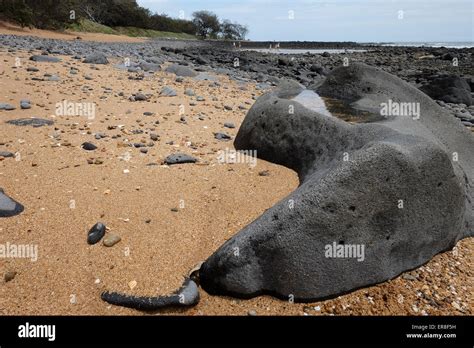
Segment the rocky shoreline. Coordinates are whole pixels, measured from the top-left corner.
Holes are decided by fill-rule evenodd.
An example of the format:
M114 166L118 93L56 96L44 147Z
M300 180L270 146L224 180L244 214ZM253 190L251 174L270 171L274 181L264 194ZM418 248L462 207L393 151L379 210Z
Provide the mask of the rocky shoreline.
M474 64L474 48L448 48L367 46L350 43L290 43L289 48L355 48L368 49L364 52L307 54L290 54L264 53L235 49L230 42L207 41L150 40L145 43L108 43L86 42L80 40L66 41L7 35L0 35L0 42L3 47L9 47L9 52L20 50L40 51L44 54L55 55L70 55L80 59L94 53L101 53L106 56L120 57L130 63L133 71L143 70L144 64L162 64L168 61L192 67L199 71L207 71L227 75L233 79L243 81L257 81L259 88L264 90L277 85L280 79L294 79L307 87L320 81L331 71L340 66L358 62L374 66L403 79L428 94L467 127L474 126L474 78L472 71ZM242 47L266 47L267 43L251 43L245 42Z

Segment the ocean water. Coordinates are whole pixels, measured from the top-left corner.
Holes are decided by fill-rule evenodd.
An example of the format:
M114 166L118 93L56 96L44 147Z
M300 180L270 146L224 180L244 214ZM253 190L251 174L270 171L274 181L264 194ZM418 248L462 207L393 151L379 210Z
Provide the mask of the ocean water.
M365 52L368 50L362 49L297 49L253 48L243 48L242 51L253 51L262 53L283 54L281 55L292 54L321 54L325 52L332 54L338 54L358 52ZM470 48L474 47L474 42L401 42L397 43L363 43L363 45L383 46L400 47L435 47L458 48Z
M333 116L327 108L326 104L322 98L318 94L311 90L304 90L292 99L293 100L301 104L307 108L311 110L315 111L326 116Z
M281 54L321 54L325 52L335 54L346 53L361 52L365 52L368 50L360 49L275 49L245 48L241 51L252 51L264 53Z
M379 45L384 46L397 46L414 47L435 47L458 48L470 48L474 47L474 42L400 42L398 43L382 43Z

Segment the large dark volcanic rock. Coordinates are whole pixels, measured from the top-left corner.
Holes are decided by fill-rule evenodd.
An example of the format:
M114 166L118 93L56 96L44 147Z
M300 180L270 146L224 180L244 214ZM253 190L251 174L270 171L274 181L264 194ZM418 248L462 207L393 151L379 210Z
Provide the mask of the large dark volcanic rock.
M337 99L357 109L380 113L381 104L389 101L420 103L420 117L388 116L377 122L352 125L337 118L317 113L290 99L301 92L301 86L289 83L259 98L246 117L235 140L235 148L241 150L257 150L259 158L292 168L299 174L300 185L294 192L271 208L218 249L203 265L200 271L200 283L208 293L248 298L262 294L270 294L284 299L293 298L297 301L308 301L330 297L393 278L403 272L420 266L437 254L453 247L459 239L473 234L473 191L474 137L426 95L394 76L365 65L354 64L334 70L317 89L320 95ZM333 258L326 254L327 246L364 246L364 258ZM293 106L295 114L288 114Z

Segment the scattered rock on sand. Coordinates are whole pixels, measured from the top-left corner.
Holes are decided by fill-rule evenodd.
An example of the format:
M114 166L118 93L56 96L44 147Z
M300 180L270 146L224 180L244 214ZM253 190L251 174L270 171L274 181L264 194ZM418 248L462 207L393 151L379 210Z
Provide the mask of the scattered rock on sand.
M28 100L22 100L21 99L20 104L21 109L30 109L31 107L31 102Z
M4 276L4 281L7 282L12 281L15 277L17 274L17 272L15 271L7 271Z
M138 92L140 93L136 93L135 96L134 95L136 101L146 101L148 99L146 95L142 93Z
M12 105L7 103L0 103L0 110L4 110L9 111L17 109Z
M111 247L121 241L121 237L114 234L109 233L104 239L103 242L104 246L109 247Z
M53 63L60 62L61 60L61 59L56 57L44 55L34 55L30 57L30 60L37 62L46 62Z
M97 222L91 229L88 233L88 237L87 240L88 244L93 245L100 241L104 236L105 235L106 227L103 223Z
M192 163L196 163L197 159L193 157L183 153L177 153L175 154L169 155L165 160L164 162L169 165L179 164Z
M89 151L93 151L97 149L97 146L92 143L88 142L84 142L81 146L84 150Z
M55 123L51 120L36 118L24 118L20 119L12 120L5 122L16 126L32 126L36 128L39 127L45 126L49 126L54 124Z
M235 126L234 123L229 122L225 122L224 125L224 127L232 129L236 127Z
M16 156L14 154L14 153L6 151L0 151L0 157L9 158Z
M83 61L83 63L94 64L108 64L109 62L107 58L104 54L100 53L95 53L86 57Z
M177 96L177 92L172 88L168 86L164 86L160 93L160 96L164 96L171 97Z
M24 207L22 205L6 195L3 190L3 189L0 188L0 218L2 218L11 217L19 214L24 211Z
M164 70L167 72L173 73L178 76L185 77L194 77L198 75L199 74L195 71L185 66L184 66L177 64L173 64L168 67Z
M223 141L228 141L232 139L232 137L224 133L216 133L214 134L215 138L215 139Z
M139 66L143 71L152 72L156 72L161 70L161 66L158 64L145 62L141 62L139 65Z
M57 82L61 80L61 78L59 76L55 75L49 75L51 76L46 76L46 80L48 81Z

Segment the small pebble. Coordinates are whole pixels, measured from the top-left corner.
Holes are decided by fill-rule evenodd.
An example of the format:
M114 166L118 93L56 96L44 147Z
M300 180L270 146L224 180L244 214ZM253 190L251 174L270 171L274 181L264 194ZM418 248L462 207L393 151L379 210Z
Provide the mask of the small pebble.
M119 242L121 241L121 237L117 236L118 235L110 234L110 233L104 238L103 242L104 246L108 247L112 247L113 246Z
M95 244L101 240L105 234L106 227L103 223L97 222L91 229L88 233L88 237L87 240L88 244L92 245Z
M17 274L17 272L13 271L7 271L4 276L4 277L5 282L8 282L13 280Z

